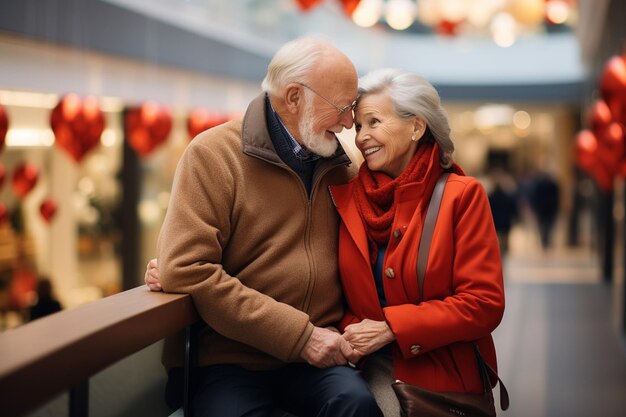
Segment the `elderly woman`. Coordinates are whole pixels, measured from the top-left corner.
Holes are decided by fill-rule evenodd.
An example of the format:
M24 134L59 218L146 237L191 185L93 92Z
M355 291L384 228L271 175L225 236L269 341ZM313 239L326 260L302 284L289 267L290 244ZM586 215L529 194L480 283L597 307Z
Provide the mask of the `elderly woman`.
M342 220L339 241L339 263L347 310L339 328L355 350L368 357L364 362L365 375L387 415L399 415L398 405L390 384L397 379L432 391L481 393L483 389L471 341L476 343L486 362L495 368L496 356L491 333L501 321L504 305L502 270L497 238L486 193L477 180L464 175L460 167L452 162L453 145L447 118L436 90L420 76L400 70L385 69L369 73L359 80L360 99L355 110L356 145L365 159L356 178L347 184L331 187L331 194ZM418 288L416 265L426 211L437 180L445 172L449 172L433 236L422 288ZM372 383L372 377L385 380Z
M419 76L402 70L384 69L369 73L359 80L360 98L355 110L356 145L365 159L356 177L346 185L331 186L330 192L342 220L339 238L339 263L346 304L346 313L338 327L352 346L364 359L361 363L366 378L386 416L400 416L399 404L390 385L395 379L433 391L481 393L483 389L473 349L475 342L487 363L495 369L496 357L491 333L501 321L504 308L502 269L497 238L486 193L477 180L464 174L461 168L452 161L453 145L446 113L433 86ZM423 285L419 288L416 268L420 241L427 208L437 181L444 172L449 172L430 248ZM154 289L158 289L158 273L154 260L147 267L146 282Z

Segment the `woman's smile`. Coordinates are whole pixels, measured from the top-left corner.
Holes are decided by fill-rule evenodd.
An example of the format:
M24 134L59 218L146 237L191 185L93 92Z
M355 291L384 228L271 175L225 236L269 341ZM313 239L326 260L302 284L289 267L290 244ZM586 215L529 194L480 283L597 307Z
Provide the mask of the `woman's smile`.
M369 148L364 150L363 152L366 157L382 149L382 146L377 146L375 147Z

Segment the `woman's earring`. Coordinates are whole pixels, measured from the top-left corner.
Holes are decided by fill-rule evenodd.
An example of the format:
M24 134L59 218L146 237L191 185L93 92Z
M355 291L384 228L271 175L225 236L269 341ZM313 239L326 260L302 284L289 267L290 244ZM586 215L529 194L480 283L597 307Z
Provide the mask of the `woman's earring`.
M411 139L413 142L417 142L418 140L417 135L418 131L415 131L412 136Z

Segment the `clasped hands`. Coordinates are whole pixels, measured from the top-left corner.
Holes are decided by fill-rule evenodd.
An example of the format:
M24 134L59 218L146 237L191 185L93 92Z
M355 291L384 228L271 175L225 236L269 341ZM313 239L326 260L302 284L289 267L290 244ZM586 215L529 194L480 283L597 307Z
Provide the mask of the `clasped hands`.
M315 327L301 354L302 358L310 364L317 367L324 368L336 365L356 364L361 358L378 350L396 339L386 322L365 319L359 323L347 326L342 336L336 328L325 328Z
M363 357L376 351L396 339L386 322L365 319L360 322L346 327L342 336L336 328L327 328L315 327L309 339L302 350L301 357L310 364L317 367L324 368L336 365L356 364ZM160 276L158 272L158 266L157 259L151 259L147 266L144 279L151 291L161 291Z

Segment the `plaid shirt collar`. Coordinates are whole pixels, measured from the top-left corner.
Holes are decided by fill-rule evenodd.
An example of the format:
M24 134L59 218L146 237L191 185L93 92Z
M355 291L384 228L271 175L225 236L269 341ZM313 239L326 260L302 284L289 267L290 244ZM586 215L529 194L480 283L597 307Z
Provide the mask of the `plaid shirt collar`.
M293 136L286 127L279 116L274 109L269 100L268 101L274 117L279 123L282 129L286 134L289 139L289 144L295 156L300 160L304 162L312 162L317 160L322 157L305 149Z

